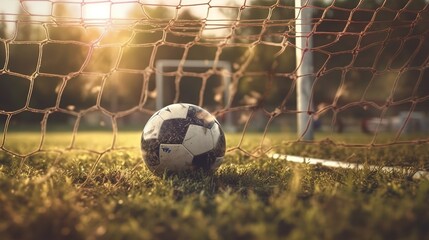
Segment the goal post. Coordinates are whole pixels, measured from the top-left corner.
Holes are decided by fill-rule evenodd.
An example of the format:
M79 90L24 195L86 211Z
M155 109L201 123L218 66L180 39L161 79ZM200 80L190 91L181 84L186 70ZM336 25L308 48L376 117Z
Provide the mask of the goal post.
M177 77L182 78L186 78L186 76L174 76L172 80L167 78L165 73L171 71L176 72L180 68L182 72L191 71L197 69L198 72L205 72L213 70L218 74L208 74L211 76L216 76L220 78L221 83L221 87L223 90L223 95L222 99L218 99L218 102L222 102L225 104L219 104L221 108L226 108L231 96L230 95L229 87L231 83L231 76L232 70L230 62L220 60L216 61L212 60L188 60L184 61L177 59L161 59L156 62L156 111L164 107L168 104L177 103L175 102L167 102L165 98L166 84L169 80L180 83L181 79L177 81ZM235 130L231 114L226 114L225 120L223 123L225 130L234 132ZM203 100L203 96L198 96L199 101L192 104L200 105ZM185 94L176 90L174 99L177 100L180 94ZM214 90L212 89L202 89L204 95L209 90ZM170 83L170 89L173 84ZM203 81L200 77L198 80Z
M296 67L297 75L296 79L297 113L297 133L300 138L307 141L314 140L312 113L314 109L313 103L311 102L312 90L312 86L314 77L313 68L313 58L311 50L312 48L312 12L311 7L306 5L311 3L311 0L295 0L295 7L296 51L295 50L296 58Z
M166 68L172 68L177 70L180 66L183 69L190 68L194 68L204 70L215 69L226 70L228 74L222 74L221 79L224 86L224 90L223 99L225 102L229 100L230 95L228 86L229 86L231 82L231 78L230 76L232 71L230 62L224 61L202 60L188 60L184 61L177 59L161 59L156 62L156 86L157 90L156 103L156 109L158 110L165 106L166 106L164 95L165 90L164 87L165 78L164 74Z

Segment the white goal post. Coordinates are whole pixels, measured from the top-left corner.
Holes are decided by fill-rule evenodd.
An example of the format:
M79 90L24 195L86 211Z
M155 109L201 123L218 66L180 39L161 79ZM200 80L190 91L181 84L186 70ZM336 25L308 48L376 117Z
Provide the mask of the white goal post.
M295 51L296 57L296 64L297 76L296 83L297 105L297 135L304 140L314 140L313 126L311 116L308 112L314 110L311 101L313 78L314 80L313 71L313 59L312 52L307 50L312 49L312 38L311 34L312 30L312 25L311 21L312 17L312 8L304 7L312 1L310 0L295 0L295 19L296 41L296 47Z
M177 59L161 59L156 62L156 87L157 91L156 98L156 111L167 105L164 100L165 100L164 86L166 79L164 73L166 68L178 68L180 64L184 68L191 68L210 69L215 68L222 69L228 72L228 74L222 74L221 77L224 86L224 92L223 97L225 102L229 101L230 95L229 88L231 81L231 74L232 70L230 62L221 60L217 61L209 60L188 60L184 61ZM224 126L225 130L232 131L234 130L231 114L226 114Z

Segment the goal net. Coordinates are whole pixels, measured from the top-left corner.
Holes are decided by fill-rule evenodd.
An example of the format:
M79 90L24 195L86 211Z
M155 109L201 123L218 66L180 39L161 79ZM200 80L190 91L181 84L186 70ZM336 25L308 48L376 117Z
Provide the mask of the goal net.
M293 144L309 144L351 148L386 147L394 145L429 144L429 4L427 0L309 0L305 1L277 0L169 0L160 1L128 0L3 0L0 7L0 155L16 156L24 160L39 153L60 155L66 151L80 151L95 155L97 159L113 151L138 150L139 138L131 144L124 140L131 130L141 130L151 115L163 105L175 102L190 102L208 109L224 124L229 126L227 131L239 139L227 150L256 156ZM79 144L94 131L99 135L89 144ZM251 136L253 142L256 134L259 144L258 150L245 141ZM60 141L56 135L59 131L68 133ZM175 63L160 67L164 63Z

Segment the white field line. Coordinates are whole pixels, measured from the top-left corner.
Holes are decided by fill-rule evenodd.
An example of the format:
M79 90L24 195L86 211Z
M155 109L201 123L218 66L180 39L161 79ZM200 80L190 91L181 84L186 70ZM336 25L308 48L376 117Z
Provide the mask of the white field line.
M425 179L429 180L429 172L422 170L418 171L412 170L408 168L403 167L385 166L384 167L372 165L363 164L355 163L349 163L338 161L307 157L298 156L281 154L275 153L270 153L269 156L274 159L280 159L288 161L288 162L301 163L313 165L320 165L333 168L358 169L357 170L365 169L374 170L380 170L384 172L398 172L411 175L413 179L417 180L418 179Z

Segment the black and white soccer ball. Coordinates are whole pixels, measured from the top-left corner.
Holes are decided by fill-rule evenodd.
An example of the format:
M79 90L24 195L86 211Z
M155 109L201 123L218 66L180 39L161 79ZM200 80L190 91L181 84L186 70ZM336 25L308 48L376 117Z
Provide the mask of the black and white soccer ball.
M148 168L153 172L158 175L165 173L176 173L186 171L201 170L205 172L214 172L221 164L225 155L226 145L225 136L220 124L211 113L198 106L190 104L181 103L167 106L158 111L149 119L144 128L141 138L141 147L144 160Z

